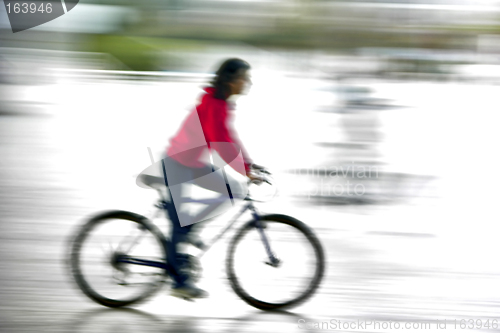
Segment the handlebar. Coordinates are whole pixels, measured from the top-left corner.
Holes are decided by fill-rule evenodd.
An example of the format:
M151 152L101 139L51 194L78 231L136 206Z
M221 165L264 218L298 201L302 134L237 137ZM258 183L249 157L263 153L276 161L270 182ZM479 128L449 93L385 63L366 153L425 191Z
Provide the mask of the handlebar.
M255 164L251 164L251 168L254 170L255 170L259 171L263 173L270 174L265 167Z
M255 187L251 188L247 197L249 201L265 202L271 200L278 194L278 188L270 172L265 168L261 166L255 165L251 165L251 174L258 178L257 180L249 180L248 185L257 184L259 188ZM259 187L264 183L270 184L270 186Z
M268 176L272 175L271 174L265 167L259 165L253 164L252 163L251 168L252 172L258 177L262 179L263 180L249 180L249 184L253 183L254 184L259 185L263 182L270 184L268 185L272 185Z

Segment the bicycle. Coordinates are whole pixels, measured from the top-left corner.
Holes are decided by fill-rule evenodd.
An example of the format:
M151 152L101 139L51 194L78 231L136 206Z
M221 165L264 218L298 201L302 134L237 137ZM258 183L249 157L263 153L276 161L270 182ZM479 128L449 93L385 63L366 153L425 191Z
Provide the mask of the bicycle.
M260 214L254 205L254 200L249 194L243 202L243 207L210 242L208 246L198 246L201 251L197 256L182 253L178 254L182 269L195 279L199 276L201 270L199 260L233 225L244 212L251 211L252 219L244 224L236 233L230 242L226 262L226 273L233 291L244 301L255 308L266 310L289 308L305 302L316 291L323 277L325 262L323 249L320 242L311 229L301 221L289 216L278 214ZM171 271L168 262L168 239L152 221L163 210L168 210L173 204L157 187L165 184L162 177L143 175L142 180L146 185L157 189L160 195L153 218L126 211L108 211L95 215L79 229L72 243L70 259L71 273L77 285L85 295L97 303L109 307L124 307L143 301L156 292L168 281ZM273 186L271 174L265 169L253 170L264 182ZM206 199L195 202L210 203L215 199ZM310 270L305 269L307 263L311 263ZM111 286L105 286L105 282L111 282ZM289 254L293 254L291 259L286 258ZM119 242L111 242L117 237ZM299 247L305 244L305 250ZM286 275L280 276L283 271Z

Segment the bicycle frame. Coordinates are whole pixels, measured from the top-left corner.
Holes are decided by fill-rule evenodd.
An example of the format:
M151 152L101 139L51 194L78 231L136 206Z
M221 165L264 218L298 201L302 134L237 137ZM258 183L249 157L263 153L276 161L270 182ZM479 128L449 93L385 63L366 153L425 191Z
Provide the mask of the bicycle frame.
M196 257L199 259L222 237L247 210L250 210L254 221L254 225L258 230L265 247L266 252L269 257L270 262L267 263L273 266L277 266L279 262L272 251L270 244L265 234L264 229L260 220L261 216L251 201L244 204L242 208L226 225L219 233L210 240L208 244ZM168 262L163 262L130 257L125 254L117 253L114 260L118 263L124 263L147 266L162 268L168 272ZM194 200L186 200L186 202L193 202L210 204L216 202L221 202L221 200L225 200L225 198L214 198L216 199ZM162 199L154 207L168 211L169 206L174 204ZM152 217L157 217L160 210L157 210ZM163 235L161 236L167 240L167 238ZM132 244L136 243L136 239Z

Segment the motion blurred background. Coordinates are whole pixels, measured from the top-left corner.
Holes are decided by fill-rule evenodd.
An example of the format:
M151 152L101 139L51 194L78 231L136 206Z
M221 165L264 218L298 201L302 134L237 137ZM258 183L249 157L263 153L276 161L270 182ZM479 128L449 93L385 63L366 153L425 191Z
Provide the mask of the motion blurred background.
M500 1L496 0L349 0L213 1L181 0L84 0L64 16L32 29L13 34L4 6L0 6L0 318L1 332L113 331L171 331L198 332L228 330L287 332L298 330L297 319L315 321L332 319L353 320L431 321L437 319L496 319L500 308L497 211L498 171L500 54ZM160 295L137 311L121 312L99 309L73 287L65 263L70 236L89 214L105 209L124 209L144 214L154 202L154 193L135 186L135 177L150 164L147 146L159 157L222 60L237 56L251 63L253 85L248 95L238 98L235 125L252 158L272 170L280 189L278 198L261 206L265 212L280 212L297 217L313 227L320 236L327 253L328 271L318 295L293 313L262 315L235 298L224 280L223 261L226 246L214 247L203 282L213 297L194 305ZM215 310L213 304L226 304Z

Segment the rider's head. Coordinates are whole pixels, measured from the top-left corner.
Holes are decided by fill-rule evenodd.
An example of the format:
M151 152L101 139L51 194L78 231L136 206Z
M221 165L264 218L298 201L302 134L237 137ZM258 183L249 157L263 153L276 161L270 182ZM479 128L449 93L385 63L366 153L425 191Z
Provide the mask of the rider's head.
M248 73L250 66L248 63L240 59L232 58L224 61L217 71L214 80L211 82L215 89L215 98L227 100L231 95L241 94L244 91L246 84L250 83L250 78Z

